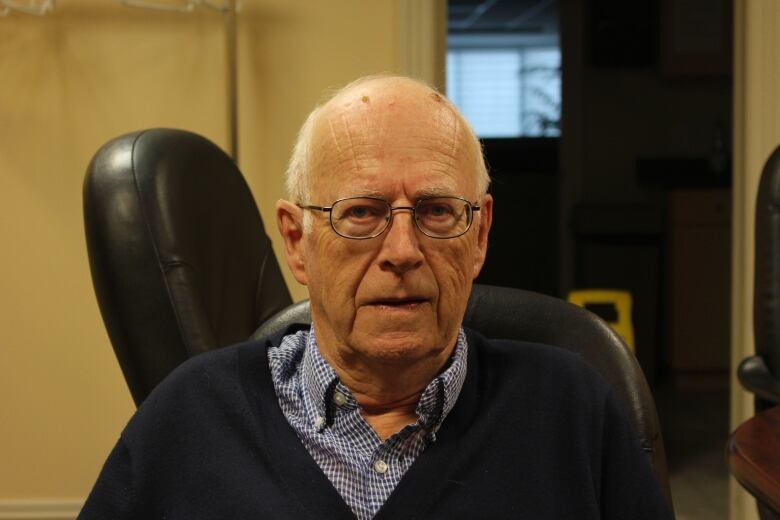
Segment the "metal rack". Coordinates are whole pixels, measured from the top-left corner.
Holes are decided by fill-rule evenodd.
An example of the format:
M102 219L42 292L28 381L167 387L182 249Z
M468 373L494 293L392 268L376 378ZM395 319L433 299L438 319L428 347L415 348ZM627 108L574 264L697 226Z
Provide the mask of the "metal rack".
M0 17L9 16L12 12L16 12L38 16L43 16L54 9L55 0L0 0Z
M191 0L169 1L165 2L149 0L121 0L122 5L161 11L189 13L200 7L218 11L224 13L231 9L230 2L226 1L220 4L207 0Z
M220 13L224 16L226 59L226 79L229 152L234 161L238 163L238 93L237 70L237 39L236 18L239 7L239 0L223 0L217 4L214 0L119 0L123 5L159 11L190 13L199 8L209 9Z
M190 13L201 8L220 13L224 19L225 35L226 63L225 80L226 80L229 152L234 161L238 162L238 93L237 70L237 37L236 20L240 0L120 0L121 4L130 7L169 12ZM5 17L15 12L39 16L43 16L54 10L56 0L0 0L0 17Z

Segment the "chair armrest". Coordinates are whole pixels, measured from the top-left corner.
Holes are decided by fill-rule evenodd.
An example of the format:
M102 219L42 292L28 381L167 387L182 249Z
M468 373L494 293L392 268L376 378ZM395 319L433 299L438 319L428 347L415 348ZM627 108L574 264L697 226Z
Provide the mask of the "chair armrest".
M737 370L738 378L743 388L753 393L758 397L776 403L780 403L780 380L776 379L769 371L762 357L756 355L744 359L740 364Z

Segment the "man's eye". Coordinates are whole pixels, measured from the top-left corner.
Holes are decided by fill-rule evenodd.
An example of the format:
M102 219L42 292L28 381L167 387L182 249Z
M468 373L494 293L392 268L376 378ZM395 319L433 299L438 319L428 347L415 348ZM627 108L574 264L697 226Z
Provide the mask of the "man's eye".
M372 208L365 206L355 206L350 208L349 208L345 214L346 217L351 218L362 219L374 217L376 216L376 211Z
M429 208L429 213L434 216L442 216L447 214L451 212L449 207L444 205L434 205Z
M423 204L418 210L418 212L425 216L430 217L443 217L451 215L453 212L452 208L448 204L438 203Z

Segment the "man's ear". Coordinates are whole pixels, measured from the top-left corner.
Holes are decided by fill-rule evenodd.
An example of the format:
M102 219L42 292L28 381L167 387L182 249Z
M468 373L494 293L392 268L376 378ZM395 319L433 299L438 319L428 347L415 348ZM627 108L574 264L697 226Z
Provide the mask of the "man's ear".
M487 194L482 197L479 211L474 213L475 219L478 221L473 224L478 224L477 249L474 260L473 279L476 279L480 272L486 257L488 241L488 236L492 221L493 200L491 194Z
M303 285L307 285L307 278L305 266L304 236L303 221L303 210L296 205L286 200L278 200L276 206L276 211L277 225L280 233L284 240L287 263L293 275L297 281Z

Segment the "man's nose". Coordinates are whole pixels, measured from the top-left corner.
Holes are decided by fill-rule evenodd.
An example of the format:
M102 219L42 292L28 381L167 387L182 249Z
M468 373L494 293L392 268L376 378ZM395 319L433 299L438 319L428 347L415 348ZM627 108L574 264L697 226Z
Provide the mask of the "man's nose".
M394 211L390 227L385 233L380 254L381 266L400 274L419 267L422 263L424 258L419 246L419 237L416 225L413 221L414 216L411 208L402 208Z

